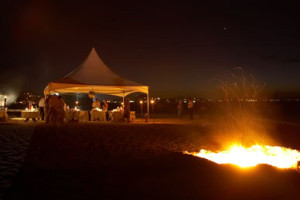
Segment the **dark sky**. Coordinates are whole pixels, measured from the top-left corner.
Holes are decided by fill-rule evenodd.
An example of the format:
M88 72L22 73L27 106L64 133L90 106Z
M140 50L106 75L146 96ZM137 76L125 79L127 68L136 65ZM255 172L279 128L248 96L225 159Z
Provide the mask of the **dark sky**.
M262 83L266 84L266 90L289 93L300 91L300 83L299 79L300 71L300 3L296 4L295 1L225 1L202 1L198 0L172 1L108 1L40 0L30 1L9 1L1 2L1 46L1 66L0 84L5 87L12 86L41 93L48 82L61 78L80 65L89 53L92 47L95 47L101 58L110 68L121 76L150 86L152 94L166 97L182 95L209 96L209 92L216 87L210 81L216 78L220 78L232 69L240 66L244 68L247 73L251 73Z

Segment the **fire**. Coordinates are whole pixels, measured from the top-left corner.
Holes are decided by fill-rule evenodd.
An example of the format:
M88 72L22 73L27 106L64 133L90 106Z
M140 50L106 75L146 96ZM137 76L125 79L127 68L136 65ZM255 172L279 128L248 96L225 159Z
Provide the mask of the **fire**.
M260 145L254 145L248 148L246 148L241 145L237 145L233 145L227 150L216 152L208 151L210 150L201 149L199 153L193 152L192 153L188 152L183 152L186 154L190 154L199 157L207 159L219 164L233 164L243 168L252 167L261 164L265 164L274 166L278 168L285 169L289 168L296 169L299 167L297 165L300 160L300 153L299 151L283 147L276 146Z

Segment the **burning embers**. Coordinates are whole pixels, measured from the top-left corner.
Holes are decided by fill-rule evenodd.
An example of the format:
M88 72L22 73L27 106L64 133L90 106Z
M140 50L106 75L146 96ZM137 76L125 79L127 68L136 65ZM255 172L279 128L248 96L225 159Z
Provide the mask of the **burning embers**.
M233 164L239 166L243 168L249 167L253 167L260 164L265 164L274 166L280 168L285 169L290 168L295 169L299 169L300 152L299 151L283 147L276 146L260 145L256 145L246 148L241 145L233 145L227 150L217 152L213 152L208 150L202 149L199 153L193 152L184 152L184 153L207 159L219 164Z

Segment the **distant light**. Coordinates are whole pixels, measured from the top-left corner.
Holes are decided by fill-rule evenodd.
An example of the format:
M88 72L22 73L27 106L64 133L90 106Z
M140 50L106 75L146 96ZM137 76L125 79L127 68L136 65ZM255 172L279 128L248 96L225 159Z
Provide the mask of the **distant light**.
M160 100L160 97L157 97L158 100Z
M131 100L128 102L133 103L136 101Z
M77 106L79 102L77 101L75 101L75 103Z
M59 93L57 92L53 94L55 94L55 95L59 96Z
M142 104L143 104L143 101L141 99L139 103Z
M153 99L149 102L152 104L156 103L155 102Z

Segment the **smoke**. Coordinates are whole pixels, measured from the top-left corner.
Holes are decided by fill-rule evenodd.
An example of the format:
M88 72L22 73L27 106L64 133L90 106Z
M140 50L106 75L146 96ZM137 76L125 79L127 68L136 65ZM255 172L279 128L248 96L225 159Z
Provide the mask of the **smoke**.
M22 76L16 76L16 77L9 80L4 84L1 85L0 89L0 93L7 96L7 105L9 105L15 102L19 95L22 89L24 81L24 77Z

